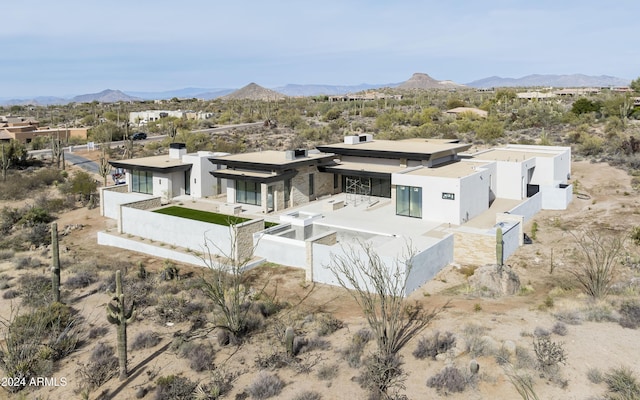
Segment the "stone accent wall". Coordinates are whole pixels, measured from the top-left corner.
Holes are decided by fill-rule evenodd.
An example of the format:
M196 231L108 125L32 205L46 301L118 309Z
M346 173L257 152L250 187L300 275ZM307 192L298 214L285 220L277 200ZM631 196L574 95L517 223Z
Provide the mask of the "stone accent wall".
M254 245L253 237L255 233L259 232L265 229L263 219L258 219L249 221L236 225L232 232L236 235L235 240L234 257L236 261L244 261L248 258L253 257Z
M318 168L314 168L316 172L314 173L315 177L316 192L315 197L320 197L333 194L334 193L333 184L333 174L329 173L322 173L316 170Z
M495 264L496 260L496 240L494 235L483 235L475 233L454 232L454 259L457 263L478 265Z
M284 191L284 181L280 181L273 184L274 188L274 203L275 211L280 211L284 209L284 200L285 196Z
M291 179L292 191L290 200L290 206L293 207L308 203L309 201L308 189L309 189L309 167L305 167L299 169L297 174Z
M110 186L108 187L100 188L100 191L107 191L123 193L127 193L128 191L128 186L123 184L122 185Z
M137 209L146 210L159 207L161 206L161 197L154 197L154 198L142 200L124 204L121 206L126 207L133 208Z

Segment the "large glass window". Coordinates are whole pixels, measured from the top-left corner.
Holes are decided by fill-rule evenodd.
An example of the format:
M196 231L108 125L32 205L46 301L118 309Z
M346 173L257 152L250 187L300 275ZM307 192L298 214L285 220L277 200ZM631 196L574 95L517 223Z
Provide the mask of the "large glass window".
M422 218L422 187L403 186L399 185L396 188L396 214L399 215L418 218Z
M236 202L240 203L256 205L261 205L261 184L257 182L246 181L242 181L238 180L236 183Z
M145 171L134 170L131 172L132 182L132 192L135 192L149 194L153 194L153 177L151 172Z
M377 197L391 198L391 180L389 179L360 177L352 176L342 175L342 190L347 191L348 186L346 180L350 177L352 185L354 182L356 185L351 187L351 190L355 190L357 194L366 194Z

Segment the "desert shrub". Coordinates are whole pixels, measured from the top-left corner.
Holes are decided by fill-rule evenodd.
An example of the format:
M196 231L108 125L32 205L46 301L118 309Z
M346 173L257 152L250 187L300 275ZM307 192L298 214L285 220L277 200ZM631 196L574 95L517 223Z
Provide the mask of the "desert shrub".
M619 321L620 325L626 328L637 329L640 325L640 304L636 301L624 301L620 306L619 313L621 317Z
M511 363L511 354L509 350L504 346L502 346L496 351L495 355L495 359L497 364L500 365L507 365Z
M263 354L258 354L255 359L255 364L257 368L264 369L269 369L273 370L281 368L291 364L292 358L284 352L275 351L265 355Z
M276 375L261 371L247 389L247 392L250 394L251 398L259 400L268 398L279 395L285 383Z
M107 334L109 330L109 328L105 326L95 326L90 329L87 335L89 339L95 339L103 336Z
M599 384L603 382L604 380L604 376L602 372L597 368L590 368L587 372L587 377L589 381L595 384Z
M10 259L14 257L15 253L13 250L9 249L0 249L0 260L6 260Z
M0 290L4 290L8 289L12 286L10 282L11 278L12 280L13 278L9 276L7 276L3 274L3 275L0 276Z
M79 377L84 383L85 388L90 390L99 387L117 374L118 370L118 360L115 354L113 347L102 343L98 343L93 350L87 364L81 364L80 368L77 371Z
M546 337L550 336L550 332L546 329L539 326L534 329L534 336L537 337Z
M2 297L4 298L2 299L12 299L17 297L20 296L20 292L16 290L11 289L4 292Z
M566 364L566 355L562 343L551 341L548 336L540 336L534 338L533 347L534 345L534 351L536 356L538 369L546 373L554 373L557 369L559 364Z
M349 365L353 368L358 368L361 363L361 357L363 353L365 345L371 340L373 334L370 330L366 328L362 328L353 335L351 342L348 347L342 350L342 358L346 360Z
M233 387L233 383L240 373L235 372L230 372L218 367L211 371L210 378L207 382L202 382L195 388L194 399L204 399L213 400L221 398L231 391Z
M322 314L318 319L318 323L317 336L327 336L344 327L344 323L336 318L329 314Z
M161 377L155 382L157 383L154 400L190 400L193 398L193 394L197 386L197 383L181 376L170 375L168 376Z
M24 232L26 241L27 241L35 246L42 246L50 244L50 228L48 223L37 223L32 226Z
M53 303L52 282L49 276L30 274L24 274L18 278L18 285L22 300L22 304L32 307L41 307Z
M331 380L338 376L339 370L339 366L336 364L326 364L321 366L320 366L317 371L317 375L318 379L323 380Z
M468 383L466 378L462 372L456 366L447 366L440 372L427 380L427 386L435 389L441 392L450 393L463 392L467 387Z
M155 332L151 331L144 331L137 334L131 344L131 349L136 350L150 348L155 347L162 340L159 335Z
M193 302L183 297L179 297L172 295L167 295L160 298L156 307L156 311L158 316L162 322L181 322L189 319L190 316L202 313L204 309L204 304Z
M402 368L402 362L400 356L396 354L386 355L379 353L375 353L365 359L363 363L362 373L357 379L361 387L368 390L371 398L387 398L389 390L398 389L403 389L406 376Z
M322 398L321 394L317 392L308 390L297 393L293 396L291 400L321 400Z
M41 266L41 264L39 260L31 257L21 257L16 259L15 258L14 265L15 269L19 270L26 269L37 268Z
M305 339L298 344L294 339L294 349L296 354L300 354L317 350L321 350L325 351L330 349L331 345L329 341L319 337L313 337L309 339ZM298 337L295 338L298 339Z
M609 393L608 398L614 400L635 400L640 399L640 387L632 371L626 367L615 368L606 374L605 373L604 380L607 385Z
M67 306L60 303L55 303L24 314L13 316L11 320L6 323L3 342L0 346L0 367L6 377L25 377L28 383L30 377L39 376L49 376L53 362L61 359L75 349L79 342L81 321L72 315L71 309ZM23 387L10 388L17 391Z
M571 310L563 310L565 311L560 311L554 314L554 317L561 322L570 325L580 325L582 322L582 317L579 311Z
M491 350L488 345L487 341L485 340L484 335L486 328L478 325L472 324L467 324L463 329L463 336L465 344L465 349L472 357L476 358L488 354Z
M64 284L64 288L75 289L84 288L96 282L98 277L97 273L88 271L80 271L75 274L67 279Z
M616 322L617 319L613 311L609 305L604 303L600 303L598 304L594 304L589 306L584 312L586 320L594 322Z
M557 335L562 336L566 336L568 332L568 330L566 326L563 322L556 322L552 328L552 332Z
M437 330L431 337L421 337L418 342L416 348L412 354L419 359L423 359L428 357L434 359L439 354L447 353L446 352L455 346L455 336L450 332L441 333Z
M200 343L196 344L192 342L183 342L179 348L179 354L180 356L189 360L189 367L196 372L200 372L214 369L213 359L215 358L215 351L213 347L210 343Z
M516 358L514 366L518 369L528 369L533 368L537 365L535 361L529 350L524 347L520 346L516 346L516 350L515 354Z

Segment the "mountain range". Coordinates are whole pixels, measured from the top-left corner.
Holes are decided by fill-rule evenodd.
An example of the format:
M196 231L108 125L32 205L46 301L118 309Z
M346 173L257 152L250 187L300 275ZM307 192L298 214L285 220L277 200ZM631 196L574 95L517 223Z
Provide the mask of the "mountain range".
M67 99L58 97L44 96L32 98L5 99L0 98L0 105L24 105L28 104L45 105L90 102L94 101L107 103L125 101L155 100L177 98L196 98L208 100L219 98L228 99L250 98L255 99L274 99L289 96L297 97L302 96L333 95L340 95L374 89L385 88L394 88L408 90L433 89L444 89L453 90L466 87L479 88L504 87L603 87L626 86L631 82L627 79L610 76L590 76L581 74L561 75L530 75L519 78L505 78L494 76L474 81L463 85L449 80L437 80L424 73L416 73L406 81L398 83L345 85L299 84L289 84L285 86L268 89L252 83L240 89L226 88L184 88L170 91L152 92L120 91L108 89L98 93L80 95Z

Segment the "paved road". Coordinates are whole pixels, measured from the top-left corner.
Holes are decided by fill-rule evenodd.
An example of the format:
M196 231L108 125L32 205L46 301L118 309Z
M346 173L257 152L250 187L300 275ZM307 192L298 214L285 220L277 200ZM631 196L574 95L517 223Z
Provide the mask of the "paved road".
M65 161L70 164L78 166L90 173L99 174L99 165L95 162L80 156L76 154L65 151Z

